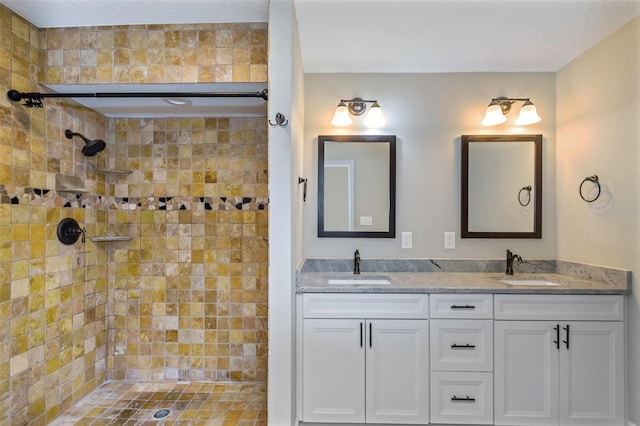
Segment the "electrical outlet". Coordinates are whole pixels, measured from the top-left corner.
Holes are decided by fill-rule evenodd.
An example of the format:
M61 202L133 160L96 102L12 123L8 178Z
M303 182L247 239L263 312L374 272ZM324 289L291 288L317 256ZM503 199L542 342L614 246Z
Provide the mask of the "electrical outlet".
M372 226L373 218L370 216L360 216L360 225L363 226Z
M412 232L402 232L401 235L401 243L402 249L411 249L412 247Z
M455 249L455 232L444 232L444 248L447 249Z

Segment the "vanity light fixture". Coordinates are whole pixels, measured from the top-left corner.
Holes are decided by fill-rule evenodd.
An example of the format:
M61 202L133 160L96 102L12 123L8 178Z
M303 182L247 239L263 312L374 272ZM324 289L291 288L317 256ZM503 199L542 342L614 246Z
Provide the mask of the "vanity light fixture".
M342 127L351 125L352 123L351 115L355 116L359 116L364 114L367 108L367 103L372 103L365 118L365 126L375 128L383 126L386 122L380 106L377 100L364 100L360 98L355 98L347 100L342 99L336 108L331 124Z
M524 102L516 121L516 125L527 125L536 123L541 121L541 119L537 112L535 105L531 102L529 98L513 98L499 97L497 98L493 98L487 108L485 116L482 122L482 125L489 126L500 124L506 121L506 115L510 112L512 104L519 101Z

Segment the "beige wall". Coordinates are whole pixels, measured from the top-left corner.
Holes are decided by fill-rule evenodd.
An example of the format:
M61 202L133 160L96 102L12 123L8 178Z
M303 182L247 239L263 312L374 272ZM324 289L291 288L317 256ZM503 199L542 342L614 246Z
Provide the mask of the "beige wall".
M558 259L575 261L633 270L633 295L628 298L628 356L629 420L640 425L640 308L640 289L637 278L640 272L640 120L640 19L636 19L582 55L557 73L557 181ZM599 176L603 189L601 198L589 205L580 199L577 189L583 178L594 174Z
M304 79L297 25L293 0L270 1L269 8L269 42L272 47L269 57L269 88L270 92L269 117L273 118L278 111L289 120L287 127L269 127L269 160L270 168L269 189L270 203L269 226L271 231L269 237L269 338L268 421L270 425L287 425L296 423L296 370L297 366L295 352L296 326L295 314L296 310L294 281L296 267L302 259L301 238L301 215L306 207L303 198L303 185L298 183L298 177L305 177L302 166L303 127L305 120L304 97Z
M305 110L304 167L310 184L308 198L304 211L304 258L351 258L358 247L363 258L503 258L506 248L510 248L525 258L552 259L556 258L555 193L555 77L553 73L464 73L456 74L306 74L305 79ZM460 135L465 134L518 134L543 133L543 239L536 240L460 239ZM396 239L317 238L317 137L321 134L397 134L397 191ZM480 124L489 101L495 96L531 97L543 119L539 124L518 128L514 124L520 105L515 106L506 123L493 127L484 127ZM387 119L387 125L377 130L368 130L361 125L363 118L356 118L349 128L337 128L329 124L338 101L356 96L366 99L378 99ZM444 231L456 231L456 250L443 250L443 235ZM413 232L413 249L401 250L400 235L404 231Z

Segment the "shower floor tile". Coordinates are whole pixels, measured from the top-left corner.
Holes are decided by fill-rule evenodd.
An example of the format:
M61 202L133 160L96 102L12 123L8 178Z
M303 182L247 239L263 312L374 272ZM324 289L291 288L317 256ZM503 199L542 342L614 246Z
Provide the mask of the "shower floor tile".
M70 408L49 425L54 426L69 426L73 425L92 426L174 426L233 426L261 426L267 424L267 400L266 383L224 383L202 382L181 382L161 383L112 381L104 384ZM166 413L161 410L170 410L168 415L158 418L153 417Z

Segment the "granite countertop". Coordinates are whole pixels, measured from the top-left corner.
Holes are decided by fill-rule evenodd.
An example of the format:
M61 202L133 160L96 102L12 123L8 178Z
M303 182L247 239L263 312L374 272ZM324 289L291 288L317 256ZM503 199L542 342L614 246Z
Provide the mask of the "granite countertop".
M301 293L518 293L541 294L630 294L630 284L615 284L589 280L567 275L555 273L523 273L510 276L500 273L466 272L363 272L360 276L345 272L303 272L298 276L296 292ZM392 284L381 285L349 284L344 285L328 284L329 278L353 279L371 277L387 277ZM556 286L518 286L501 283L503 279L534 280L544 280L561 284Z

